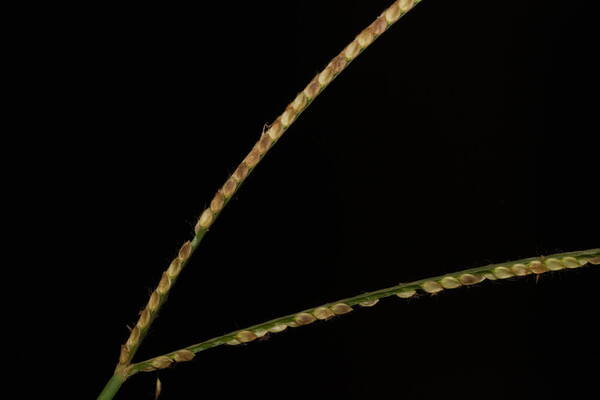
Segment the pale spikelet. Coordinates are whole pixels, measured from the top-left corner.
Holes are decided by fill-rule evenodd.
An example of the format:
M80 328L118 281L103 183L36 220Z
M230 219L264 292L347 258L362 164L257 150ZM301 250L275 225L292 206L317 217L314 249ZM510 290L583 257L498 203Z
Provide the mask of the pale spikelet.
M512 272L517 276L524 276L532 273L527 267L525 264L516 264L511 267Z
M549 258L544 261L544 263L551 271L555 271L560 270L565 268L565 267L560 261L560 260L553 258Z
M413 297L416 293L417 292L413 289L401 289L396 295L401 298L408 298Z
M294 109L296 112L300 112L307 104L307 99L304 93L300 92L291 104Z
M596 257L592 258L586 261L588 262L595 265L599 265L600 263L600 257Z
M400 17L402 14L398 2L396 2L385 11L384 14L386 21L388 24L392 24L396 22Z
M253 148L251 152L247 155L243 162L250 168L254 168L258 163L260 160L260 153L257 148Z
M240 183L244 180L245 180L249 173L250 169L246 162L242 162L237 168L232 175L232 178L236 180L239 184ZM258 144L256 150L260 153L258 149ZM258 153L258 158L260 158L260 154L259 155Z
M186 261L189 257L191 254L192 248L191 243L190 241L186 241L182 246L179 251L178 256L181 260L182 261Z
M325 86L329 84L331 81L333 77L333 69L328 66L319 74L318 81L321 86Z
M151 365L155 368L157 369L161 369L169 367L173 362L174 361L170 358L165 356L159 356L161 357L157 357L151 361Z
M497 280L498 278L491 272L485 272L481 275L486 279L491 280Z
M321 88L319 83L318 81L318 77L317 75L305 89L303 93L304 93L306 97L310 100L314 99L319 93Z
M219 191L215 194L215 195L210 204L210 208L213 213L219 213L222 209L223 208L225 199L223 194Z
M386 20L384 16L380 16L371 26L371 30L375 36L378 36L382 34L387 28L387 24Z
M155 395L155 400L157 400L159 397L162 391L162 384L159 378L157 376L156 380Z
M169 275L165 272L164 272L158 286L157 290L161 295L165 295L170 289L171 285L171 281Z
M514 274L510 269L506 267L501 266L499 267L494 268L494 275L499 279L506 279L514 276Z
M137 325L140 326L141 329L144 329L148 324L150 320L150 312L148 309L144 309L141 315Z
M346 58L342 53L332 60L332 61L329 65L331 69L333 74L336 75L338 74L344 69L348 62L347 62Z
M536 274L541 274L549 271L549 269L540 261L535 260L529 263L529 270Z
M577 259L573 257L563 257L561 261L562 263L565 267L570 269L577 268L583 265Z
M421 288L425 291L429 293L436 293L441 291L444 290L442 286L437 282L433 281L427 281L421 284Z
M360 52L360 46L357 40L355 40L349 44L344 51L344 55L348 61L353 60Z
M315 321L316 319L312 314L304 312L298 314L296 314L294 318L295 322L300 326L309 324Z
M236 339L243 343L245 343L250 342L256 339L257 337L253 332L248 330L243 330L245 331L241 331L236 334Z
M443 278L440 281L441 286L442 286L447 289L452 289L457 288L461 286L461 284L457 278L450 276L448 276Z
M261 137L256 147L262 155L268 151L272 145L273 144L273 140L269 135L265 133Z
M317 319L322 320L326 320L334 316L335 315L332 310L326 307L317 307L313 312L313 314Z
M195 233L198 234L198 232L204 229L208 229L211 224L212 224L214 217L213 213L210 208L206 208L203 212L196 225L195 229Z
M331 309L336 315L340 315L348 313L352 311L354 309L348 305L344 303L337 303L331 307Z
M176 362L184 362L191 361L195 356L195 355L192 351L184 349L185 350L180 350L174 353L173 358Z
M371 307L375 305L379 302L379 299L373 299L371 300L366 300L359 303L360 306L365 307Z
M280 118L283 125L286 128L293 123L297 114L296 110L290 105L286 109Z
M154 291L151 296L148 303L147 307L150 311L151 312L155 312L158 308L160 304L160 296L158 292Z
M404 12L406 12L410 10L414 5L414 0L399 0L398 2L400 9Z
M268 130L267 133L271 138L274 141L280 138L283 132L283 127L281 123L278 118L271 126Z
M461 274L459 278L460 282L464 285L471 285L476 284L481 282L485 279L483 275L477 274L472 274L469 273L465 274Z
M182 261L177 257L172 261L167 270L167 273L172 279L177 277L181 271L182 267Z
M278 333L283 331L288 328L286 324L277 324L268 329L269 332L274 333Z
M237 184L234 178L229 178L221 190L221 192L224 196L226 198L230 198L234 193L237 187Z
M258 338L264 337L268 332L268 330L266 329L257 329L253 331L254 333L257 337Z
M126 345L122 345L119 359L119 363L122 364L126 364L129 360L130 352Z
M373 32L372 32L370 28L367 28L360 33L357 38L358 45L363 49L367 47L373 42L374 38Z
M227 345L238 345L242 343L238 340L236 339L232 339L226 342Z

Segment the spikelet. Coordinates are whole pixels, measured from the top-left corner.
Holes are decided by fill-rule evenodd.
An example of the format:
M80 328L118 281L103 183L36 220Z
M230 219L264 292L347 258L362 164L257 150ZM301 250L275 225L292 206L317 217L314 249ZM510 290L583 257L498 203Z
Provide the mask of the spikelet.
M317 319L322 320L326 320L335 316L334 312L329 308L327 307L317 307L313 312L313 314Z
M256 339L257 337L255 333L251 331L247 330L239 331L236 335L236 339L242 343L245 343L250 342Z
M294 319L298 327L299 326L306 325L311 323L315 321L317 319L313 315L309 313L304 312L302 313L296 314L295 318Z
M365 307L371 307L375 305L379 302L379 299L373 299L371 300L366 300L359 303L360 306Z
M408 298L413 297L416 293L417 292L413 289L401 288L396 294L398 297L403 298Z
M331 305L331 310L332 310L334 314L339 315L345 314L350 312L354 309L348 305L344 303L338 303L332 306Z

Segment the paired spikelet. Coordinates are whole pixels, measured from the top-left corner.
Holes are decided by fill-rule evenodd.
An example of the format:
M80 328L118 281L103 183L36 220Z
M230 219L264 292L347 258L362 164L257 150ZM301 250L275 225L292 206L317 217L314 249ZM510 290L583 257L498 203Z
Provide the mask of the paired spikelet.
M452 289L457 288L461 286L461 282L457 279L456 278L451 276L448 276L443 278L440 282L441 286L446 289Z
M375 305L379 302L379 299L373 299L371 300L366 300L359 303L360 306L365 307L371 307Z
M295 321L298 326L305 325L312 323L316 321L316 317L309 313L303 312L304 313L300 313L295 316Z
M140 341L154 318L163 300L168 294L173 284L182 270L182 266L189 258L193 249L190 241L186 241L181 247L176 258L170 264L168 268L162 275L157 288L153 291L147 304L142 312L135 326L131 331L126 343L121 348L119 359L119 363L117 368L121 368L129 363L139 345Z
M441 291L445 289L438 282L434 281L427 281L422 284L421 283L421 288L425 291L429 293L436 293Z
M403 298L409 298L414 296L415 294L416 296L416 290L412 289L405 288L401 288L396 294L398 297Z
M204 210L195 227L195 233L197 234L203 229L208 229L212 223L214 219L214 214L210 207Z
M250 342L256 339L257 337L254 333L254 332L247 330L243 330L245 331L241 331L236 335L236 339L242 343L245 343Z
M600 258L592 258L567 256L560 258L550 258L530 261L526 263L522 262L518 262L512 265L502 265L494 267L489 270L482 269L482 271L474 273L461 273L455 276L449 275L437 280L428 280L419 284L419 289L427 293L435 294L446 289L454 289L463 286L473 285L481 282L487 280L508 279L516 276L524 276L532 274L541 274L550 271L557 271L567 268L569 269L578 268L588 263L600 263ZM416 294L415 288L400 287L396 293L397 296L403 298L410 298Z
M350 312L353 310L352 307L344 303L338 303L334 305L331 308L334 314L338 315L342 315Z
M321 320L326 320L331 318L335 316L334 312L329 308L325 307L318 307L313 311L313 315L318 319Z
M287 327L287 325L283 324L278 324L268 329L270 333L276 333L284 331Z
M179 362L185 362L190 361L196 356L192 351L185 349L173 353L169 355L156 357L150 360L142 371L152 371L160 369L168 368L173 364Z

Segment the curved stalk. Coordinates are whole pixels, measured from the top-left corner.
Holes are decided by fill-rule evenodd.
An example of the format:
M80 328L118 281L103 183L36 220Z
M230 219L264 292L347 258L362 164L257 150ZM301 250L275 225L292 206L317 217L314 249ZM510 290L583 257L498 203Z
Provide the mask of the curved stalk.
M573 269L581 267L587 264L600 264L600 248L587 250L570 252L530 258L478 267L398 285L329 303L252 326L248 328L228 333L191 346L144 361L131 365L130 375L143 371L152 371L168 367L177 362L193 360L195 353L225 344L230 345L235 345L252 341L267 334L280 332L290 327L297 327L309 324L318 320L323 320L352 311L352 306L358 305L364 307L369 307L375 305L379 299L395 295L401 298L409 298L415 296L418 291L433 294L441 291L475 284L488 280L504 279L567 269Z

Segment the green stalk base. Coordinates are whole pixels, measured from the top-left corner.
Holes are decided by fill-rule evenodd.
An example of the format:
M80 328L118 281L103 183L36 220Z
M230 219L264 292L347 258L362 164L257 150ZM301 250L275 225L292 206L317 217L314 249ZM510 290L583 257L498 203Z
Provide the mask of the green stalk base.
M125 380L123 377L115 374L111 378L106 385L96 400L111 400L116 394Z

